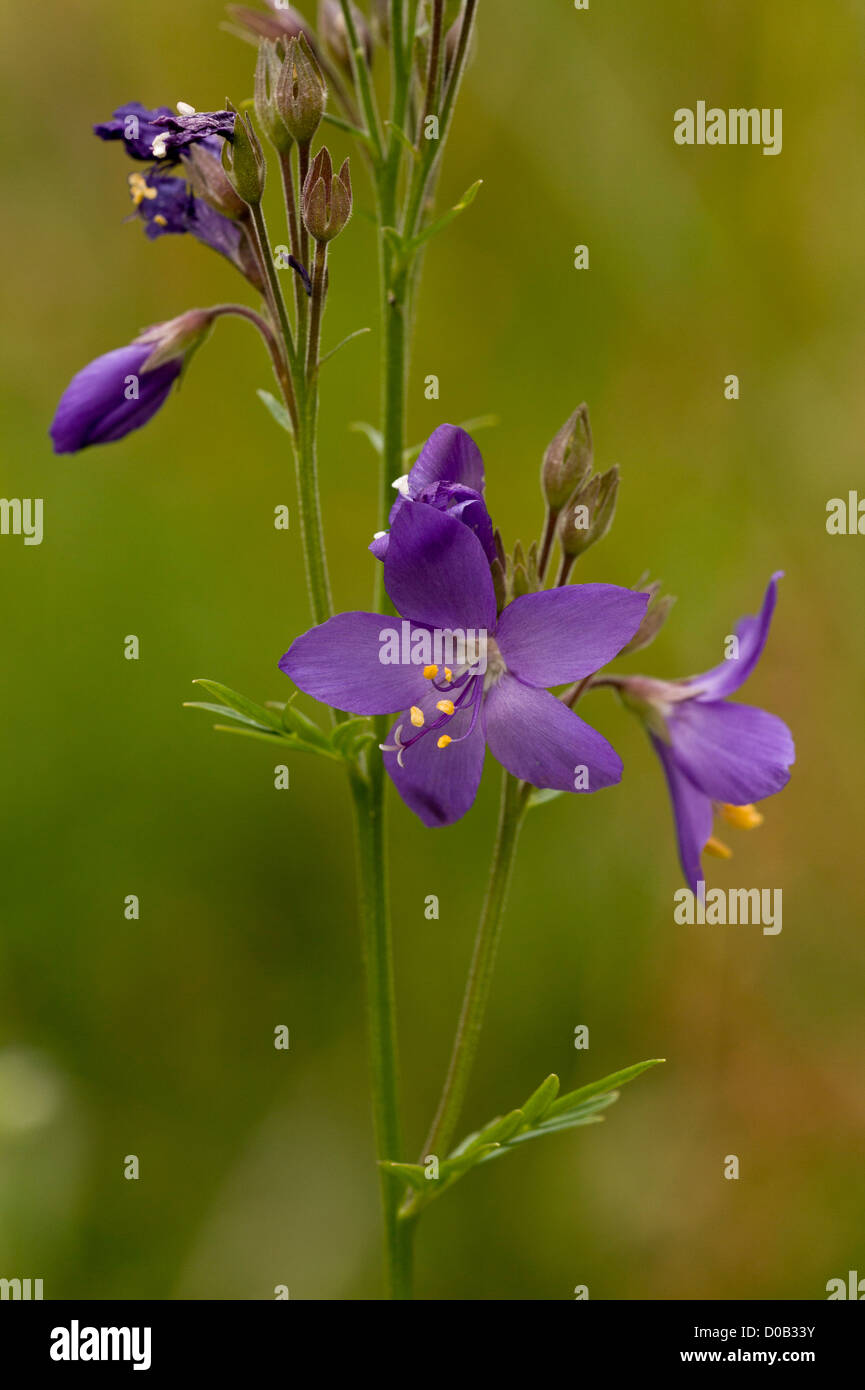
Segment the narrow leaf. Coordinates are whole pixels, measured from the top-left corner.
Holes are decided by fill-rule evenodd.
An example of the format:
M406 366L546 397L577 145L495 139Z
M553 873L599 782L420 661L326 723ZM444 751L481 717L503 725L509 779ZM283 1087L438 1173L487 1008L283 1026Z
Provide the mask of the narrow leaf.
M269 726L264 725L257 721L226 706L202 702L184 702L183 707L199 709L212 713L222 718L228 718L268 732Z
M483 181L478 179L463 195L461 199L449 210L430 224L415 236L403 244L403 248L406 255L410 255L422 247L429 240L443 230L463 211L468 208L475 199Z
M368 327L363 327L349 334L340 341L335 347L331 349L320 358L318 364L319 368L349 342L358 337L367 334L372 330Z
M375 452L381 457L383 453L384 444L383 437L380 431L366 421L354 421L349 425L349 429L353 432L361 433L366 436Z
M406 1183L419 1192L425 1191L429 1184L424 1168L418 1165L393 1161L380 1161L379 1166L387 1173L398 1180Z
M293 431L290 417L284 404L269 392L263 389L257 389L256 394L279 425L291 435Z
M530 1127L540 1121L558 1094L560 1083L557 1074L552 1074L546 1078L521 1107L524 1119Z
M572 1111L582 1102L599 1095L615 1090L631 1081L648 1069L664 1061L664 1059L650 1059L609 1075L601 1080L587 1085L560 1097L552 1104L547 1113L548 1119L560 1116Z
M200 685L209 693L238 713L245 716L252 722L260 726L278 731L282 731L282 723L275 713L258 704L239 693L217 682L199 678L193 681L193 684Z

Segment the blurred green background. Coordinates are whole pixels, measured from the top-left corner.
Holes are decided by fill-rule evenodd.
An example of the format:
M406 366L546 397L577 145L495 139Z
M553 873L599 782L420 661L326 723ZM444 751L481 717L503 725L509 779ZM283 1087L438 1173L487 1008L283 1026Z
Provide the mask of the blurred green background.
M617 527L583 562L581 579L633 584L647 567L680 597L667 630L630 668L676 677L714 665L737 617L756 608L771 570L787 570L769 650L743 697L783 715L797 736L798 762L789 790L768 804L762 830L733 837L735 859L710 864L712 883L783 888L784 932L674 926L671 898L680 881L663 778L640 729L600 691L583 708L625 759L622 787L592 798L562 798L534 812L525 830L466 1127L515 1105L552 1069L571 1087L649 1055L669 1060L626 1091L603 1125L551 1139L471 1177L424 1218L417 1247L420 1297L567 1299L584 1283L594 1299L823 1298L827 1279L865 1268L862 792L863 538L827 536L825 502L862 484L865 169L862 4L627 2L576 13L570 0L497 0L480 6L479 42L448 150L442 204L482 177L480 197L428 254L410 384L409 437L489 411L501 421L482 435L490 504L507 540L531 541L541 524L536 468L547 439L582 398L590 403L599 465L623 468ZM84 362L182 309L243 295L229 267L187 238L148 243L128 214L123 152L92 139L89 126L129 98L213 108L250 94L252 51L222 30L215 0L18 6L0 9L6 202L3 496L45 498L45 543L0 537L3 594L0 1083L0 1276L43 1277L46 1297L269 1298L280 1283L297 1299L379 1296L377 1218L349 816L340 769L296 758L288 792L274 790L272 750L212 733L207 717L181 708L197 675L221 680L262 700L288 693L275 662L308 620L298 532L273 530L273 506L295 501L287 441L254 397L270 369L247 325L223 322L168 406L143 433L73 458L52 456L46 431L63 385ZM406 1122L411 1155L420 1144L444 1073L492 842L498 775L489 762L481 797L462 825L429 833L392 798L393 893ZM350 421L377 418L376 339L355 341L326 368L322 420L323 494L337 606L363 606L372 580L376 458ZM358 169L355 220L334 249L325 346L375 319L375 253L369 189ZM673 145L672 112L698 102L783 109L783 153ZM572 269L575 244L590 245L590 271ZM426 374L441 376L441 401L423 399ZM271 1046L277 1023L292 1030L288 1054ZM590 1052L573 1050L575 1025L590 1026ZM738 373L742 399L724 400L723 378ZM124 920L123 898L140 895L140 921ZM141 1180L124 1181L123 1159L138 1154ZM140 661L122 659L128 633L140 637ZM740 1156L739 1182L721 1176L729 1153ZM440 921L423 917L429 893L440 895Z

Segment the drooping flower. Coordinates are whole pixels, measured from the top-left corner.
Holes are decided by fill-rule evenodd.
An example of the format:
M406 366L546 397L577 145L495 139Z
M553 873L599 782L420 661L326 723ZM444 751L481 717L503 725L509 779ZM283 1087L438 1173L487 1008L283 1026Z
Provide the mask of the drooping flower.
M701 855L705 851L729 858L730 850L712 835L715 809L731 825L745 829L761 824L762 816L752 804L780 791L787 784L796 753L791 733L781 719L757 707L729 702L727 698L743 685L757 665L768 637L781 571L770 579L760 614L744 617L736 628L738 653L706 673L683 680L667 682L639 676L625 678L618 682L625 703L644 719L650 739L664 769L672 802L681 866L693 892L702 878Z
M469 527L479 539L490 562L496 557L493 527L483 497L485 482L482 456L473 438L462 428L444 423L428 438L410 472L394 482L398 494L389 517L391 525L403 506L411 502L423 502L452 515ZM383 560L389 545L389 533L381 532L375 538L368 548L378 558Z
M362 715L402 712L383 747L387 770L403 800L427 826L443 826L458 820L474 803L487 749L511 774L544 789L595 791L620 781L621 762L612 745L546 689L593 673L615 656L637 630L646 608L646 595L610 585L590 584L525 595L512 602L498 617L489 561L480 540L458 518L419 500L396 511L384 563L384 585L402 620L398 634L387 616L363 612L342 613L298 638L278 664L300 689L339 709ZM449 666L433 659L437 641L455 633L473 634L479 642L465 660ZM473 659L482 644L483 660Z
M204 339L213 317L208 310L192 310L176 319L152 327L129 344L98 357L75 375L61 397L50 431L56 454L76 453L91 445L113 442L148 423L164 403L192 353Z

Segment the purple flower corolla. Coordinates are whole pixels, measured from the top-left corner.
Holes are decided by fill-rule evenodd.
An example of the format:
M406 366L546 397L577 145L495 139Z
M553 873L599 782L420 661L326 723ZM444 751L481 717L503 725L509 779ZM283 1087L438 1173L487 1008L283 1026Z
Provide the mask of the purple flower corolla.
M173 116L172 108L164 106L150 109L133 100L118 108L109 121L94 125L93 130L98 137L106 141L122 140L127 154L135 160L150 161L154 159L153 142L166 132L156 123L158 119Z
M496 556L492 524L483 497L485 481L482 456L472 437L462 428L444 423L436 429L426 442L410 472L394 482L398 495L388 516L391 526L402 508L411 502L420 501L455 516L478 537L490 563ZM368 549L379 559L384 559L389 543L389 533L383 532L375 537Z
M74 453L92 445L114 442L148 423L166 401L188 358L204 338L213 317L208 310L191 310L178 318L150 328L129 345L115 349L95 359L74 376L61 397L50 431L55 453Z
M235 264L238 260L243 235L237 223L223 216L202 199L195 197L183 177L164 174L154 168L144 174L136 172L129 175L130 194L137 214L144 223L146 236L152 240L167 234L190 234Z
M222 149L215 141L220 137L231 140L234 132L235 112L227 110L203 113L185 107L178 113L169 112L156 115L153 124L158 130L152 146L153 157L157 159L177 159L189 145L202 144L211 149Z
M404 802L431 828L457 821L474 803L487 749L510 773L540 788L595 791L620 781L622 764L612 745L546 689L591 674L610 661L634 635L646 611L647 595L614 586L592 583L517 597L498 617L488 558L475 533L454 516L419 501L397 509L384 562L384 585L419 651L428 650L432 635L454 630L486 634L486 669L467 664L463 669L382 660L382 642L390 619L370 612L343 612L298 638L278 664L299 688L334 707L365 716L403 712L383 746L387 770Z
M732 824L748 828L761 822L752 804L780 791L787 784L796 753L791 733L781 719L757 707L729 702L726 698L739 689L755 669L767 640L782 572L772 575L759 614L742 618L736 629L739 655L698 676L674 683L632 676L620 683L625 700L645 717L651 741L664 769L672 802L681 866L693 892L702 878L701 856L706 847L727 858L730 852L712 837L714 807Z

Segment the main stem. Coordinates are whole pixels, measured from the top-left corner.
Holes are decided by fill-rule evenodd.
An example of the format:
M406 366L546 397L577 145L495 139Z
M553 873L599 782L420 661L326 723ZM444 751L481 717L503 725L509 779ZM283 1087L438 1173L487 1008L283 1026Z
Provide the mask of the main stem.
M395 993L387 881L387 851L382 759L371 759L368 778L353 773L351 781L355 812L363 948L366 979L371 1080L376 1151L379 1160L398 1159L403 1154L399 1099ZM380 1168L379 1178L384 1240L385 1292L388 1299L407 1300L412 1296L412 1253L411 1230L398 1216L400 1193L398 1185Z
M441 1159L447 1155L458 1123L477 1050L491 983L515 853L526 804L524 784L504 772L498 825L487 891L478 927L470 970L446 1080L435 1118L425 1144L422 1157L434 1154Z

